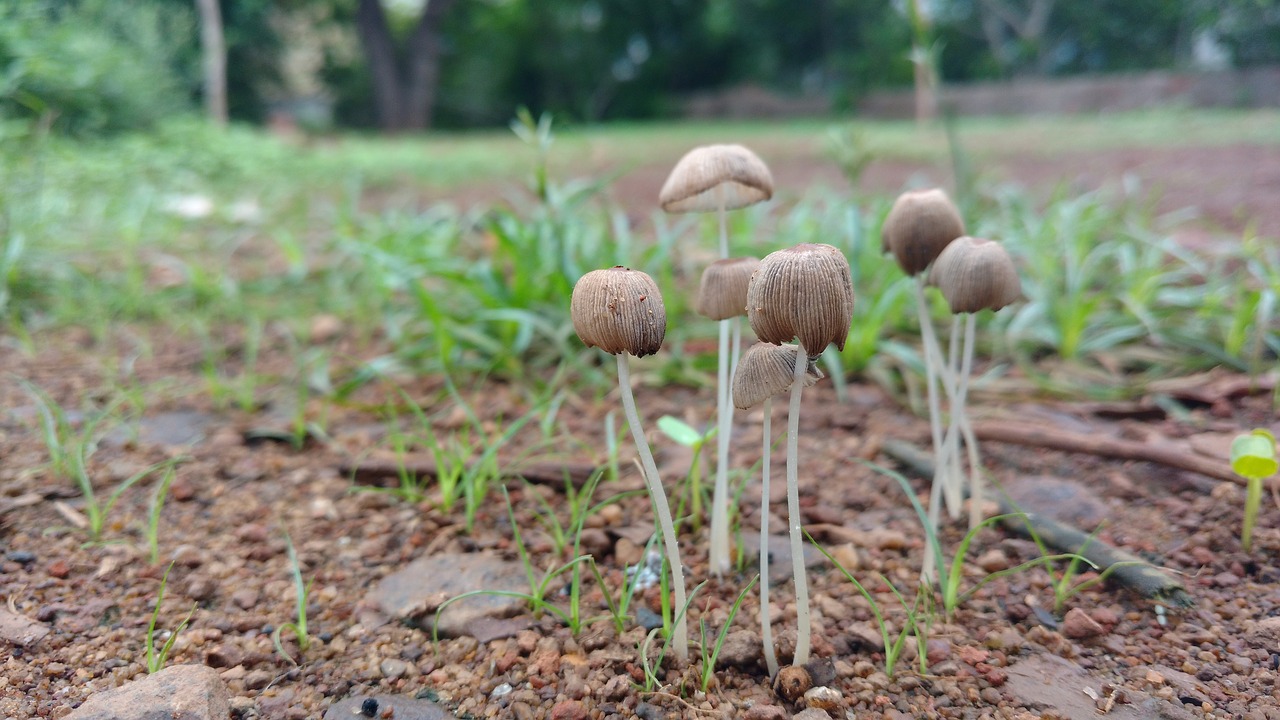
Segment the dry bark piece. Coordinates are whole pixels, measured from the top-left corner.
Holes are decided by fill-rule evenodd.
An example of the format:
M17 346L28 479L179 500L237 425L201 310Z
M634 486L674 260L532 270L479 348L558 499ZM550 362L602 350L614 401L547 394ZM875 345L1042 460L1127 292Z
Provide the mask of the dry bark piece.
M615 355L624 352L640 357L657 353L665 337L666 321L665 307L658 286L647 273L615 265L611 268L591 271L582 276L575 285L571 297L571 315L575 331L585 344Z
M678 161L660 191L659 200L663 210L670 213L703 212L737 209L770 199L773 193L773 178L766 164L753 152L744 146L735 144L715 144L693 148Z
M955 239L938 255L929 274L929 283L939 289L955 314L977 312L985 309L998 310L1022 298L1021 284L1011 257L1001 245L993 241L966 236Z
M934 189L906 192L899 196L886 217L881 230L882 251L893 254L898 263L908 275L915 275L926 269L952 241L965 234L964 222L958 210L943 189Z
M754 407L765 400L789 389L793 381L799 348L795 345L776 345L759 342L749 347L740 361L733 382L733 397L735 406L742 410ZM811 359L805 358L808 364L804 383L807 388L825 376Z
M723 320L747 314L746 309L747 290L753 273L760 264L760 259L753 257L739 257L718 260L710 264L702 274L696 306L696 312L712 320Z
M854 300L850 267L846 258L838 249L830 245L805 243L771 253L762 260L751 281L748 291L747 305L748 317L753 330L761 341L780 345L796 338L808 353L819 353L830 343L843 350L851 324Z

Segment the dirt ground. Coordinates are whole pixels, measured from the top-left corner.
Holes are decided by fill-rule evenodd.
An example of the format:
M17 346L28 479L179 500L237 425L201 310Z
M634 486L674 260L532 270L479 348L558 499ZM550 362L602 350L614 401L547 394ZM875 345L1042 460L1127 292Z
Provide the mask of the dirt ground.
M160 563L149 563L143 536L154 479L125 490L108 517L103 544L84 546L83 502L71 481L53 475L37 426L38 410L14 378L26 378L72 409L134 354L136 338L102 346L75 329L40 335L33 355L13 341L0 345L0 457L0 592L0 718L63 717L90 695L145 676L143 640L165 566L174 560L158 627L174 628L194 604L191 624L178 636L169 663L204 663L219 670L239 718L317 718L341 701L379 695L429 699L459 718L787 718L806 706L775 694L759 653L760 610L753 593L743 601L709 690L697 688L696 666L663 665L660 686L645 690L640 654L647 624L662 607L657 586L637 593L634 617L619 634L608 621L591 622L576 636L550 614L534 617L518 607L435 645L422 620L442 599L426 591L418 611L399 618L379 605L378 590L417 557L453 559L461 576L477 553L516 562L513 530L495 488L468 532L463 514L378 493L353 491L352 467L378 460L387 447L386 424L378 409L392 388L370 387L327 417L327 434L297 449L279 440L289 415L285 398L251 413L213 408L200 388L199 353L156 332L132 369L143 384L166 378L172 390L151 398L138 424L110 434L89 464L100 498L141 467L184 456L160 517ZM1186 593L1186 605L1107 582L1074 593L1055 609L1052 574L1032 569L991 580L930 628L922 672L913 640L891 677L870 604L822 558L809 558L818 662L808 670L815 683L835 691L811 702L805 718L1280 718L1280 505L1266 497L1250 554L1240 548L1243 488L1167 466L986 442L985 467L1022 503L1166 569ZM801 502L806 526L873 592L896 636L905 616L880 576L913 593L925 548L918 522L897 483L859 463L862 458L911 472L883 450L890 438L926 444L928 425L877 386L854 383L844 404L825 381L806 394L801 423ZM1252 217L1259 232L1280 238L1280 151L1236 147L1067 157L1055 165L1007 160L990 171L1044 191L1061 176L1080 189L1116 184L1126 172L1164 189L1162 209L1202 208L1189 234L1239 233ZM1180 453L1220 461L1232 435L1256 426L1280 431L1268 385L1216 373L1169 391L1187 412L1174 414L1152 401L1118 404L1055 402L988 389L975 398L975 416L1171 447ZM611 395L568 398L549 444L532 428L522 431L502 463L512 469L601 466L604 418L619 402ZM615 593L652 528L646 499L631 496L589 517L582 541ZM692 623L718 633L740 588L757 572L750 555L729 578L708 578L706 529L684 526L681 545L691 586L708 581L691 606ZM563 507L562 484L513 481L507 482L519 527L538 570L561 563L536 495ZM1034 543L1013 532L990 528L979 533L964 567L963 587L1040 555ZM710 389L639 387L640 413L651 421L665 413L705 425L715 404ZM303 577L310 582L307 650L286 641L299 666L273 650L272 631L297 617L284 530L296 546ZM493 425L527 411L520 388L493 382L467 392L479 413ZM748 467L759 457L761 414L738 413L733 443L735 466ZM775 636L794 644L795 608L786 574L773 587ZM653 432L669 493L677 493L691 458ZM891 192L924 167L872 166L861 189ZM744 546L760 524L758 484L751 479L740 497ZM444 407L439 382L406 379L401 389L431 412ZM259 363L284 377L294 368L285 339L270 336ZM614 193L625 198L629 185L654 195L665 171L645 166L622 178ZM775 164L778 179L839 182L834 170ZM641 487L624 441L621 478L599 497ZM588 579L582 600L591 618L607 612L600 586ZM347 347L340 334L330 342L337 357L370 357L385 349ZM787 528L779 480L770 523L776 535ZM953 550L965 529L951 522L942 539ZM917 495L927 496L927 483L911 474ZM774 478L782 478L783 459L775 452ZM776 408L772 426L784 428L784 412Z

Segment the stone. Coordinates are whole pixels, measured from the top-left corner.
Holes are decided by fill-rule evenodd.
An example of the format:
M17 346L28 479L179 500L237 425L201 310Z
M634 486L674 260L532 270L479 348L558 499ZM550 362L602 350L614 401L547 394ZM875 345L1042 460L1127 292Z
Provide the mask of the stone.
M1245 638L1250 644L1258 647L1271 648L1280 646L1280 616L1274 616L1246 625Z
M1107 630L1082 609L1077 607L1070 610L1064 618L1062 625L1062 632L1065 637L1077 640L1091 639L1105 634Z
M575 700L567 700L556 703L551 710L551 720L587 720L588 714L582 703Z
M831 720L831 715L825 710L818 708L810 707L792 716L794 720Z
M757 633L747 630L735 630L727 634L721 648L718 660L722 665L737 667L748 667L757 665L763 656L762 639Z
M442 594L450 598L474 591L528 592L528 580L522 565L485 554L475 553L445 553L419 558L404 568L382 579L367 597L368 602L388 615L429 631L438 615L425 609L439 606L438 597ZM471 623L482 618L515 616L527 606L523 599L507 596L478 594L447 605L439 615L438 631L442 637L454 637L468 634Z
M761 704L752 706L743 716L743 720L786 720L790 717L786 710L779 706L768 704Z
M376 711L372 717L389 717L398 720L456 720L456 718L434 702L405 696L385 695L356 695L344 699L331 706L324 715L324 720L358 720L372 716L360 714L362 707L372 708L376 702Z
M217 671L201 665L174 665L115 689L91 695L78 709L66 716L66 720L225 720L231 713L230 696Z
M1054 655L1040 654L1010 666L1007 681L1002 687L1016 702L1038 710L1043 717L1053 716L1069 720L1095 720L1099 717L1095 701L1082 691L1085 686L1097 690L1110 679L1089 675L1077 664ZM1188 720L1194 716L1182 708L1180 703L1162 700L1132 688L1125 688L1127 703L1117 703L1106 717L1110 720L1152 720L1159 717L1168 720Z
M47 625L20 614L11 612L0 604L0 638L13 645L28 647L38 642L48 635L50 630Z
M1097 492L1077 482L1048 476L1021 476L1004 484L1005 491L1016 508L1026 512L1036 513L1075 527L1092 528L1108 518L1108 506L1098 499Z
M379 665L380 672L383 677L389 679L397 679L404 676L408 672L409 666L406 662L397 658L388 658L381 661Z

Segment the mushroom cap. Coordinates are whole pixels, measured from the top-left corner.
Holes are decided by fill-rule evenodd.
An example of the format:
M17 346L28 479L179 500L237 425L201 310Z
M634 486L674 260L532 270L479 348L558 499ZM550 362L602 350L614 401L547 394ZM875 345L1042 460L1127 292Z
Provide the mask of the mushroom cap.
M800 348L794 344L776 345L757 341L744 353L735 371L732 387L734 405L740 409L747 409L760 404L766 399L790 389L794 379L795 365ZM812 358L806 358L807 366L804 381L805 388L811 386L824 376Z
M722 320L738 316L746 315L747 290L753 273L760 263L760 259L753 257L737 257L718 260L710 264L702 274L696 305L696 312L713 320Z
M851 325L854 299L850 266L843 253L831 245L806 243L776 251L765 257L753 276L748 289L747 306L748 316L752 329L760 340L779 345L797 339L809 354L819 354L829 343L843 349Z
M770 199L773 193L773 180L767 165L753 152L744 146L735 144L717 144L697 147L688 152L677 162L660 191L659 200L663 210L670 213L707 212L719 210L722 202L725 210L737 209Z
M908 275L915 275L926 269L952 241L965 234L964 223L958 209L942 189L935 189L905 192L897 198L884 221L881 230L882 250L893 254L898 263Z
M946 247L934 262L929 274L929 283L939 289L954 313L971 313L985 309L998 310L1022 298L1020 280L1012 259L1003 246L993 241L965 236L957 239Z
M619 266L591 271L582 276L574 286L571 298L571 316L576 333L588 347L598 347L611 355L626 352L636 356L644 356L656 353L664 341L666 326L665 307L659 289L651 277L643 272Z

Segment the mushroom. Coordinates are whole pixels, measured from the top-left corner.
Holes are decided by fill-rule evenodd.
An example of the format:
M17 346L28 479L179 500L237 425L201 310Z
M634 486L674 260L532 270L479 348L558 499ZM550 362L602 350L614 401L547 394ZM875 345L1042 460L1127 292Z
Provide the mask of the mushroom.
M771 428L772 397L788 389L794 381L799 347L794 345L776 345L759 342L750 347L744 355L733 380L733 402L739 409L748 409L764 403L763 416L761 474L761 514L759 539L760 593L760 621L765 660L770 676L778 674L778 664L772 636L769 607L769 566L768 537L772 433ZM824 376L811 359L807 359L804 383L808 387Z
M953 479L960 481L959 439L962 432L968 450L970 471L970 527L976 527L981 521L983 486L977 442L968 419L966 407L974 344L976 313L988 309L996 311L1022 298L1020 281L1012 259L1001 244L988 240L964 236L955 240L938 256L929 272L929 283L939 289L953 313L949 366L952 393L950 421L938 463L951 465ZM930 511L936 526L936 512L932 505ZM962 313L966 318L962 329L960 323ZM957 350L963 340L962 356Z
M665 337L666 312L660 291L650 276L643 272L616 266L586 273L575 283L571 298L571 316L575 332L588 347L596 347L616 357L620 391L629 426L640 457L646 484L659 526L671 574L677 612L672 638L677 655L682 661L688 658L687 624L685 618L686 596L682 565L669 505L650 448L643 432L630 384L628 354L640 357L657 353Z
M815 359L830 343L843 350L851 324L854 299L849 262L838 249L826 244L801 244L766 255L753 277L748 290L748 317L753 330L761 341L776 344L798 341L797 352ZM793 664L802 665L808 662L810 639L810 620L807 581L803 565L798 490L798 441L800 400L808 363L794 362L788 415L787 450L787 492L790 540L797 605L797 641Z
M915 277L917 312L922 335L931 436L936 463L931 508L945 497L952 515L956 516L960 509L960 479L950 477L950 466L943 461L944 441L938 385L939 373L943 371L942 353L932 324L924 291L925 281L924 272L952 241L966 233L960 212L941 188L905 192L897 198L884 220L881 230L882 251L891 253L906 274ZM943 384L948 396L952 394L950 380L944 377ZM943 496L942 489L949 491Z
M744 146L735 144L715 144L693 148L677 162L659 193L659 201L663 210L670 213L717 211L719 224L719 254L722 262L729 257L726 211L744 207L770 199L773 193L773 179L766 164L753 152ZM712 572L718 575L728 571L731 565L729 549L728 474L733 407L729 398L732 375L740 344L740 325L737 318L743 311L737 295L723 294L706 306L699 298L698 311L719 322L717 390L717 464L711 518L709 561ZM717 268L713 265L704 273L702 286L705 292L709 283L708 273L741 279L738 274L746 265L734 265ZM714 303L716 312L704 312L703 308L711 309ZM732 333L732 357L730 351Z

